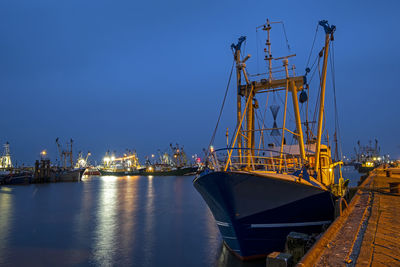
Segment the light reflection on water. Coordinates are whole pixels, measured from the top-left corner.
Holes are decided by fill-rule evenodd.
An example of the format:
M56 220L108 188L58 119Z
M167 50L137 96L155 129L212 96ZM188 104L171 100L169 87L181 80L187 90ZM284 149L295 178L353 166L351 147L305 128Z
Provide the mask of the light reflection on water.
M220 251L221 239L213 217L202 199L192 185L193 177L113 177L85 177L82 182L74 183L36 184L37 185L0 187L0 266L50 266L63 265L86 266L110 266L216 266Z
M1 188L0 186L0 243L0 266L4 265L6 261L6 254L3 252L7 249L10 231L10 221L12 217L11 201L12 195L12 188L8 187L5 187Z
M79 183L63 183L21 186L0 187L0 266L11 266L46 266L64 265L87 266L99 265L136 266L265 266L265 261L243 263L236 259L222 244L220 234L210 211L192 184L193 177L143 177L139 176L117 177L88 177ZM360 176L352 167L345 167L343 174L344 178L350 178L350 185L355 185Z
M145 219L144 226L145 226L144 230L146 238L144 240L144 247L143 264L147 266L151 266L154 250L153 252L154 245L153 247L154 239L154 227L155 229L154 220L154 201L153 182L154 176L148 176L146 199Z
M102 265L111 266L113 262L113 257L115 256L116 238L115 234L117 225L117 199L118 195L117 188L117 177L111 176L106 177L102 177L98 202L99 206L97 209L96 227L94 235L94 244L93 259L96 265Z
M359 182L360 178L363 174L358 173L358 171L353 167L355 166L344 166L342 170L343 172L343 177L345 180L348 179L350 180L349 185L351 187L356 187L358 182Z
M135 239L136 225L135 214L138 207L138 189L137 184L139 177L129 177L125 186L123 186L121 190L122 192L123 206L122 204L119 211L120 217L120 228L121 244L125 249L121 251L122 257L127 265L133 265L131 256L133 252L134 246L129 244L135 244Z

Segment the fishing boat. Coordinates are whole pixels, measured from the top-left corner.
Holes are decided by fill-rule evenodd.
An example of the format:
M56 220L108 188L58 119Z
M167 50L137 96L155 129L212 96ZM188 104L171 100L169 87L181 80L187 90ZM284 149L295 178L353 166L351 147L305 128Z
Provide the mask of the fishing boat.
M146 163L146 167L141 171L141 175L154 176L185 176L197 174L196 173L199 167L195 164L189 164L186 154L183 147L178 145L174 146L170 143L170 148L172 152L172 157L166 152L162 154L159 151L159 161L154 163L149 159L147 157ZM154 158L154 155L151 156Z
M58 150L60 158L60 162L62 163L62 166L55 166L51 168L50 175L50 181L61 182L80 181L85 170L84 166L80 166L81 161L82 159L82 155L80 151L77 164L74 164L73 155L73 139L66 143L67 149L63 149L59 142L59 138L56 138L56 143ZM41 155L43 159L47 157L45 152L44 155ZM88 157L90 154L88 152ZM46 151L41 151L44 152Z
M358 146L358 149L354 148L356 155L355 163L354 165L356 169L357 169L359 173L367 173L375 168L381 164L384 163L390 162L389 157L381 156L380 155L380 148L378 145L378 141L379 140L375 139L375 143L373 147L372 143L370 139L369 144L365 145L366 146L361 145L360 141L357 142Z
M87 176L96 176L101 175L101 174L97 168L91 165L89 161L89 157L91 156L91 152L89 150L87 153L85 157L84 157L82 152L80 151L78 154L78 158L75 165L74 169L79 169L80 171L80 177L81 179L84 175Z
M3 145L4 149L3 153L0 157L0 184L14 185L21 184L29 184L32 178L32 172L28 170L21 168L15 168L12 163L10 150L10 146L9 142L7 142Z
M90 166L86 168L83 174L83 175L90 176L100 176L101 174L97 167Z
M13 172L7 175L2 176L0 179L0 184L11 185L24 184L28 184L31 182L32 176L33 175L32 172L26 171L15 171L17 172Z
M127 168L117 165L113 166L115 167L107 168L100 168L98 169L101 175L104 176L129 176L142 175L140 174L144 171L141 169L135 169Z
M267 71L251 77L246 67L246 62L251 56L241 56L241 46L247 37L241 37L237 43L231 46L236 67L237 93L236 127L227 148L217 149L210 146L203 168L195 178L193 184L212 212L225 244L229 250L242 260L264 257L274 251L283 251L287 235L292 231L308 234L319 233L334 220L335 202L341 201L346 192L347 182L341 176L340 166L344 164L340 160L332 161L330 144L322 144L324 116L324 106L329 47L336 27L325 21L318 22L325 32L325 44L321 52L316 57L317 62L323 61L316 108L318 116L317 122L308 121L306 115L302 114L299 105L308 101L308 92L307 74L311 69L307 67L305 76L295 76L294 67L289 67L289 59L296 55L277 58L272 58L270 33L274 22L268 21L260 27L266 35L265 56ZM278 93L283 94L282 102L283 108L282 126L278 127L278 106L272 101ZM271 128L266 126L266 117L259 109L264 106L271 111ZM272 67L273 61L279 61L283 64L278 67ZM288 116L291 110L293 115L292 128ZM306 140L304 140L303 125L306 125ZM288 136L292 136L292 144L287 144ZM310 126L313 122L316 128L314 132ZM277 73L283 74L279 78ZM301 121L305 117L305 124Z
M97 168L101 175L110 176L129 176L140 175L143 171L144 167L140 165L136 152L127 151L122 157L115 157L115 155L107 152L103 160L103 165Z
M194 166L180 167L173 167L155 164L144 169L140 172L140 175L151 176L187 176L196 174L198 168Z
M5 171L9 170L13 168L13 165L11 159L10 146L9 142L6 142L4 145L4 151L2 155L0 157L0 171Z
M85 169L79 168L81 169L71 169L55 168L52 173L55 182L71 182L80 181L83 173Z

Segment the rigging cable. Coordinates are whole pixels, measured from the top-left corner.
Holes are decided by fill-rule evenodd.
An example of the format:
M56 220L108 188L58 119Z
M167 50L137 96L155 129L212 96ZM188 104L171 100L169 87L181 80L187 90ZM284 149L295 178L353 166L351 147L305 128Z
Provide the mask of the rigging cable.
M286 43L288 48L289 54L291 50L290 51L290 46L288 40L285 28L283 21L281 22L282 24L283 30L286 41Z
M314 38L310 52L306 66L307 68L309 65L309 64L312 53L316 39L316 38L318 31L319 26L317 23L316 31L314 37Z
M336 145L337 145L339 149L340 159L344 158L343 157L342 152L340 132L339 121L338 111L337 106L336 95L335 76L334 54L334 46L332 42L331 43L331 55L330 53L331 69L332 81L334 97L335 120L335 129L337 137L335 138L338 140Z
M234 63L235 61L234 60L231 69L229 78L222 104L219 114L215 129L214 130L213 134L210 141L207 151L206 157L208 157L208 152L211 145L214 141L215 137L218 127L221 117L225 103L226 99L230 84L233 71L235 63Z
M259 44L258 35L258 31L256 27L256 49L257 57L256 59L257 63L256 61L257 65L257 73L261 72L260 71L259 62Z
M316 101L314 110L313 121L316 121L317 111L318 104L320 99L321 87L321 81L320 64L320 58L318 61L318 69L319 83L319 87ZM312 132L316 131L315 130L316 124L314 124L312 128Z
M269 92L267 92L265 107L263 116L261 117L263 118L262 125L263 129L266 128L265 122L266 118L266 114L268 105L269 96ZM264 134L264 130L263 130L259 133L262 135L263 149L265 149L265 143ZM261 111L260 112L261 114ZM261 140L260 141L261 143Z

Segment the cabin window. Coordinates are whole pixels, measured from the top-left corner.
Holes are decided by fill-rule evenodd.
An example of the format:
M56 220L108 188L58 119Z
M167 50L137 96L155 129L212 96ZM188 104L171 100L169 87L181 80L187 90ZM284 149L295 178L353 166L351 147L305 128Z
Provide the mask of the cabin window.
M324 157L322 157L321 160L321 166L325 166L324 167L329 165L328 158Z

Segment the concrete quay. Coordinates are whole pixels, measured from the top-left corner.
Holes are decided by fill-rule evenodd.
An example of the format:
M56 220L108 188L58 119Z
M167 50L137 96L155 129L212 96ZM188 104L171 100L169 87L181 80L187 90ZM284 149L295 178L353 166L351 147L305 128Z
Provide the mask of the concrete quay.
M398 192L400 181L400 169L388 168L379 167L371 172L358 188L357 192L348 207L341 216L336 219L320 239L313 246L298 264L298 266L400 266L400 193Z

